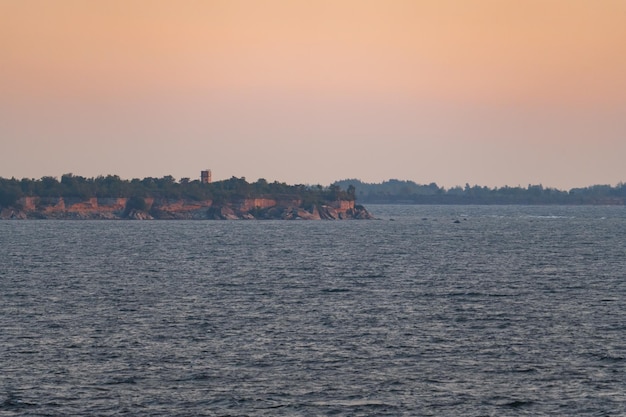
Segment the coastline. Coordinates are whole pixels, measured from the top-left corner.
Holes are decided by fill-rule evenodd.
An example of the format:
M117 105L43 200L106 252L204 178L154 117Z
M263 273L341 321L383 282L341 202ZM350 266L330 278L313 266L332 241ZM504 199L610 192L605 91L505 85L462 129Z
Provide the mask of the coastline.
M85 200L76 198L22 197L12 206L0 207L0 220L43 220L47 219L64 220L367 220L375 218L362 206L355 204L353 200L338 200L319 203L306 203L300 198L280 198L272 196L266 196L259 198L231 199L227 201L153 198L90 198Z

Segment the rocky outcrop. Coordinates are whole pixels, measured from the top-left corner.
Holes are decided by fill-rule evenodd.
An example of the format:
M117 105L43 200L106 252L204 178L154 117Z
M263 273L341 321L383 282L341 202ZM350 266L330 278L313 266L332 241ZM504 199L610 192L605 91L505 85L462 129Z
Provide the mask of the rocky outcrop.
M362 206L355 205L353 201L338 201L325 204L312 204L305 208L301 200L278 200L264 199L264 204L255 205L258 199L251 199L232 203L216 204L209 210L209 218L223 220L246 219L275 220L337 220L360 219L371 219L375 218Z
M374 218L363 206L355 205L353 201L346 200L304 205L302 199L285 199L270 197L244 199L222 202L216 202L209 200L201 201L146 198L142 199L116 198L92 198L85 200L69 198L24 197L20 199L14 207L0 207L0 219L40 219L113 220L121 219L144 220L158 219L187 220L325 220L370 219Z

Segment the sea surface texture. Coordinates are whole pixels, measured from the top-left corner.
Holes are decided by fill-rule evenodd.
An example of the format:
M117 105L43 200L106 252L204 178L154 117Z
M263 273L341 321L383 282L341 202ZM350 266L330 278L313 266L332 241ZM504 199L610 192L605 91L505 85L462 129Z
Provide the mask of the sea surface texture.
M555 416L626 416L626 208L620 207L369 206L380 221L0 221L0 416L143 416Z

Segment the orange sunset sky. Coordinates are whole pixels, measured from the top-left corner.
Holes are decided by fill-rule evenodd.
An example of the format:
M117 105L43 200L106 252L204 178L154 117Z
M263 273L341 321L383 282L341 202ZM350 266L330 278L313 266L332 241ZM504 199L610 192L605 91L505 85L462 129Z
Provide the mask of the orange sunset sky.
M0 0L0 176L7 178L58 176L68 172L88 177L115 173L123 178L169 175L196 178L202 168L211 168L215 179L237 177L326 185L337 179L357 178L374 183L395 177L448 187L467 183L491 186L540 184L564 189L595 184L616 184L626 177L626 0L265 0L251 1L229 0Z

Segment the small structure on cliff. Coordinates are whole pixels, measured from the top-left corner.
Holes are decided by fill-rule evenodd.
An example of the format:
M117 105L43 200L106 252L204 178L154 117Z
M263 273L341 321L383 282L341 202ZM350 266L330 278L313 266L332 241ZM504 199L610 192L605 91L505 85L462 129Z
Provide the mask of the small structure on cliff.
M206 184L210 184L212 181L212 174L210 169L206 169L201 171L201 183Z

